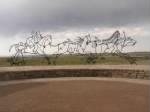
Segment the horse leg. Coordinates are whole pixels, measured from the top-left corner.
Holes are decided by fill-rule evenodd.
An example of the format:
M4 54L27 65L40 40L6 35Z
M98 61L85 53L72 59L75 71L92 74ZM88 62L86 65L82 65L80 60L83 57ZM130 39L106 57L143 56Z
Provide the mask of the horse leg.
M49 57L43 50L43 54L42 54L47 61L48 65L52 63L51 62Z
M55 65L56 65L57 54L56 57L55 55L52 62L54 66Z
M62 54L56 54L53 59L53 64L56 65L56 61L60 56Z
M48 65L52 63L51 62L48 56L44 56L44 57L47 61Z
M8 63L9 62L12 67L14 63L14 56L12 56L8 59Z
M102 45L98 45L100 46L100 50L99 54L100 56L103 52L102 51Z
M47 56L45 57L49 66L51 63L49 56L45 55Z
M115 52L113 51L117 48L113 45L112 47L111 54L114 55L116 54L116 50Z
M25 61L22 51L20 52L23 62L24 65L25 63Z
M123 57L131 64L138 64L136 62L136 58L130 56L130 55L127 54Z
M16 60L18 63L18 64L22 64L23 60L22 59L21 51L18 51L17 57Z
M16 64L18 59L18 51L17 51L14 56L13 59L14 64Z
M105 44L106 46L105 50L104 51L105 54L106 52L109 48L108 44Z

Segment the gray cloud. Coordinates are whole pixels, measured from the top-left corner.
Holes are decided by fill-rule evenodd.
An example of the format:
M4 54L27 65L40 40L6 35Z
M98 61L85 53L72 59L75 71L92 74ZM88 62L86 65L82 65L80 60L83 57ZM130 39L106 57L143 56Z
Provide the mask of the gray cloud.
M0 5L0 34L3 35L11 35L15 34L19 32L29 32L32 30L39 30L43 31L50 30L58 31L60 30L75 29L73 28L80 29L88 29L96 27L114 27L127 26L146 25L150 16L148 12L149 10L150 5L149 4L149 0L15 0L11 3L7 2L8 0L1 0L0 3L1 2L5 2L4 3Z

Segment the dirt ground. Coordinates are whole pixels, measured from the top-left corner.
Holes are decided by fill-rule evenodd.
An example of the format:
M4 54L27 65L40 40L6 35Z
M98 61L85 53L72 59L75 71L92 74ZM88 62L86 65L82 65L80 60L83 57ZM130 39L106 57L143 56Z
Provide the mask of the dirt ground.
M24 81L8 82L0 83L0 112L148 112L148 80L145 84L145 80L132 80L128 79L122 80L106 79L100 80L87 78L77 78L73 80L63 78L61 79L57 79L42 79L41 81L38 79Z

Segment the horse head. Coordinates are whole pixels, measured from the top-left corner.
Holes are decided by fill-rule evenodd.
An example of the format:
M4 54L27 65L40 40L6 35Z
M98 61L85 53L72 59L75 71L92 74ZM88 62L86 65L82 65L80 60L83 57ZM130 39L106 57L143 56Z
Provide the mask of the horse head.
M45 37L44 35L42 39L44 43L42 44L45 46L51 46L52 44L52 36L50 35L46 35Z
M136 40L132 39L134 38L128 37L127 37L125 42L125 46L134 46L136 44Z

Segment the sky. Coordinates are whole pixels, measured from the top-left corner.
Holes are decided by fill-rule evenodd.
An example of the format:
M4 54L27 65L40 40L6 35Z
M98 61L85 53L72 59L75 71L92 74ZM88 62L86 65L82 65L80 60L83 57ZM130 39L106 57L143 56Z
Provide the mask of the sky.
M149 41L150 36L149 27L150 23L149 22L150 16L149 12L150 8L150 0L0 0L0 56L5 56L10 54L8 50L11 44L20 42L24 42L26 38L30 36L32 31L40 31L44 34L52 34L53 40L60 41L66 38L73 38L76 36L90 33L92 35L96 35L100 38L107 38L112 35L114 31L118 30L121 32L125 31L127 35L132 37L133 39L137 40L137 44L133 48L129 48L128 51L149 51Z

